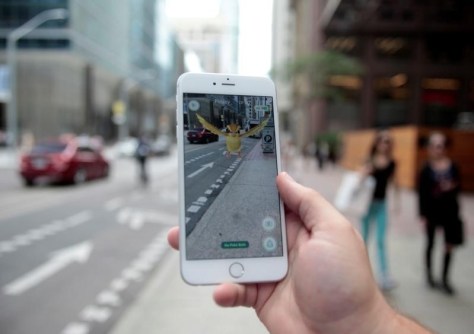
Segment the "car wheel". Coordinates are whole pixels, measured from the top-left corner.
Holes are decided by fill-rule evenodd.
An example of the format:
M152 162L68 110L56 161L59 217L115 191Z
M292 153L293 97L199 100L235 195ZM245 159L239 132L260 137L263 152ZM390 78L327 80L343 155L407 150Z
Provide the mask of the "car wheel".
M210 142L208 137L207 139L206 137L205 142L207 144Z
M76 184L80 184L85 182L87 178L87 174L85 170L81 168L79 168L75 173L73 179L73 183Z
M23 182L24 180L24 185L28 187L30 187L34 186L34 180L32 179L24 179Z

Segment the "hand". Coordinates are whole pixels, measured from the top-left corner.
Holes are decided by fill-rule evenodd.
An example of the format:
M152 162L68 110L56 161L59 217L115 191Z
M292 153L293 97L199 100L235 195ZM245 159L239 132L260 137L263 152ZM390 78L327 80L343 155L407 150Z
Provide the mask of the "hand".
M352 225L316 192L297 183L285 172L277 176L277 185L281 196L286 206L286 217L288 244L289 273L281 282L240 285L236 284L223 284L215 288L214 297L217 304L226 307L245 306L254 308L259 318L271 333L404 333L396 326L408 322L414 325L405 332L414 333L419 326L400 316L388 306L378 289L371 272L370 265L364 243ZM178 249L178 228L172 228L168 236L169 244Z

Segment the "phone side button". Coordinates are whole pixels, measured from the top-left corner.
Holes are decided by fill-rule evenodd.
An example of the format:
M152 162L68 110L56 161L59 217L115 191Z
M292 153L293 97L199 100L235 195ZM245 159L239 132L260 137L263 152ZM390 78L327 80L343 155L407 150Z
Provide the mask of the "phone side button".
M231 264L229 268L229 272L232 277L237 279L238 278L242 277L245 271L243 265L240 263L236 262L232 264Z

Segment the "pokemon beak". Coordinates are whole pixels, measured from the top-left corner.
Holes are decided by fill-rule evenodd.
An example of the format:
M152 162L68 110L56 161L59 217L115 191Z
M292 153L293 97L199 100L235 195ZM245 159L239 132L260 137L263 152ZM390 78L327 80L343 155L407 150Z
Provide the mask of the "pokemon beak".
M235 133L234 134L238 132L240 128L241 127L236 124L229 124L227 127L231 133Z

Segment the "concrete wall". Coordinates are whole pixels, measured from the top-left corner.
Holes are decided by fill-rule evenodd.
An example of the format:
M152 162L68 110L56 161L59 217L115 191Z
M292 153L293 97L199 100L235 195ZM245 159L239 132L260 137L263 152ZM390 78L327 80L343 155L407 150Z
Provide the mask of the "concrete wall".
M106 71L90 65L81 58L70 52L24 51L19 53L17 67L18 81L17 79L18 108L20 135L31 134L37 139L56 136L60 134L69 132L76 133L99 134L107 138L114 134L110 120L110 106L116 98L119 82L119 78Z

